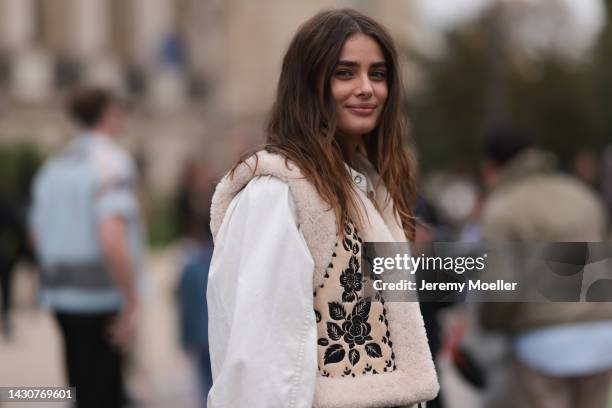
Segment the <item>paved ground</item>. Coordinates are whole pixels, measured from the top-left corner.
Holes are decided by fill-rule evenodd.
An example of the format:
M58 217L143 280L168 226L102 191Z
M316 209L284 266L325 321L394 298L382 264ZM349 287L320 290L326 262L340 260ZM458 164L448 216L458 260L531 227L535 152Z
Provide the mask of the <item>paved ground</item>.
M176 250L169 250L153 256L148 263L150 267L150 290L144 302L139 337L131 357L129 372L129 387L136 399L145 407L195 407L196 386L190 363L178 346L176 311L174 304L174 290L177 274L176 261L178 257ZM17 275L14 289L16 294L14 316L14 335L9 343L0 337L0 386L57 386L65 383L62 365L62 352L59 334L52 316L35 306L36 281L30 271L20 270ZM19 403L1 405L5 407L14 406L18 408L39 407L43 405ZM61 408L62 404L51 404L57 408Z

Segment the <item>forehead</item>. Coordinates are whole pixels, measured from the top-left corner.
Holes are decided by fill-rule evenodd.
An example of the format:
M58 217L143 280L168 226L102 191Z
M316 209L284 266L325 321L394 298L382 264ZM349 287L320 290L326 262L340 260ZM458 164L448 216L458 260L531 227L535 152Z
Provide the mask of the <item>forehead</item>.
M340 60L346 60L367 63L385 61L384 55L378 43L371 37L362 33L357 33L348 37L345 42L341 51Z

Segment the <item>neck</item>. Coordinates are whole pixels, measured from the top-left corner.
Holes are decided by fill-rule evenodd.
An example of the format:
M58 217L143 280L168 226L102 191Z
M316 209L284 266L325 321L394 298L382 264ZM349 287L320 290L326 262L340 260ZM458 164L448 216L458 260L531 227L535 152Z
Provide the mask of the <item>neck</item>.
M350 166L352 166L358 147L362 140L362 135L341 135L337 140L341 150L344 159L346 163Z

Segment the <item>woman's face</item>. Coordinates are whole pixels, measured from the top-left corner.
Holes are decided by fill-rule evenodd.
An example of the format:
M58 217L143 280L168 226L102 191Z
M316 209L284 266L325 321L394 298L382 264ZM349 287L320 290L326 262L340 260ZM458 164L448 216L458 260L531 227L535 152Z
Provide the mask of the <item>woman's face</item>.
M340 58L336 66L331 79L331 93L335 103L338 130L341 134L361 136L373 130L377 125L388 94L386 61L379 45L374 39L362 33L358 33L348 37L343 46Z

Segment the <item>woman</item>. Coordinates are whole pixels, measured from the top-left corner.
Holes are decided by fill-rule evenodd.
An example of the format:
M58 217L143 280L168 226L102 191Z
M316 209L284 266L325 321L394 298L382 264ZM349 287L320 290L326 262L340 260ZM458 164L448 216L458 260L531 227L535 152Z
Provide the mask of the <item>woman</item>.
M415 233L412 206L415 193L410 160L402 146L404 128L399 109L401 88L395 48L389 35L378 23L354 10L323 11L306 22L296 33L284 58L276 100L268 126L267 144L260 152L239 162L217 187L211 210L211 225L216 245L211 267L208 290L210 347L214 382L208 399L211 407L375 407L406 406L431 399L436 395L438 386L418 304L406 302L388 303L364 297L360 261L362 241L404 241Z

